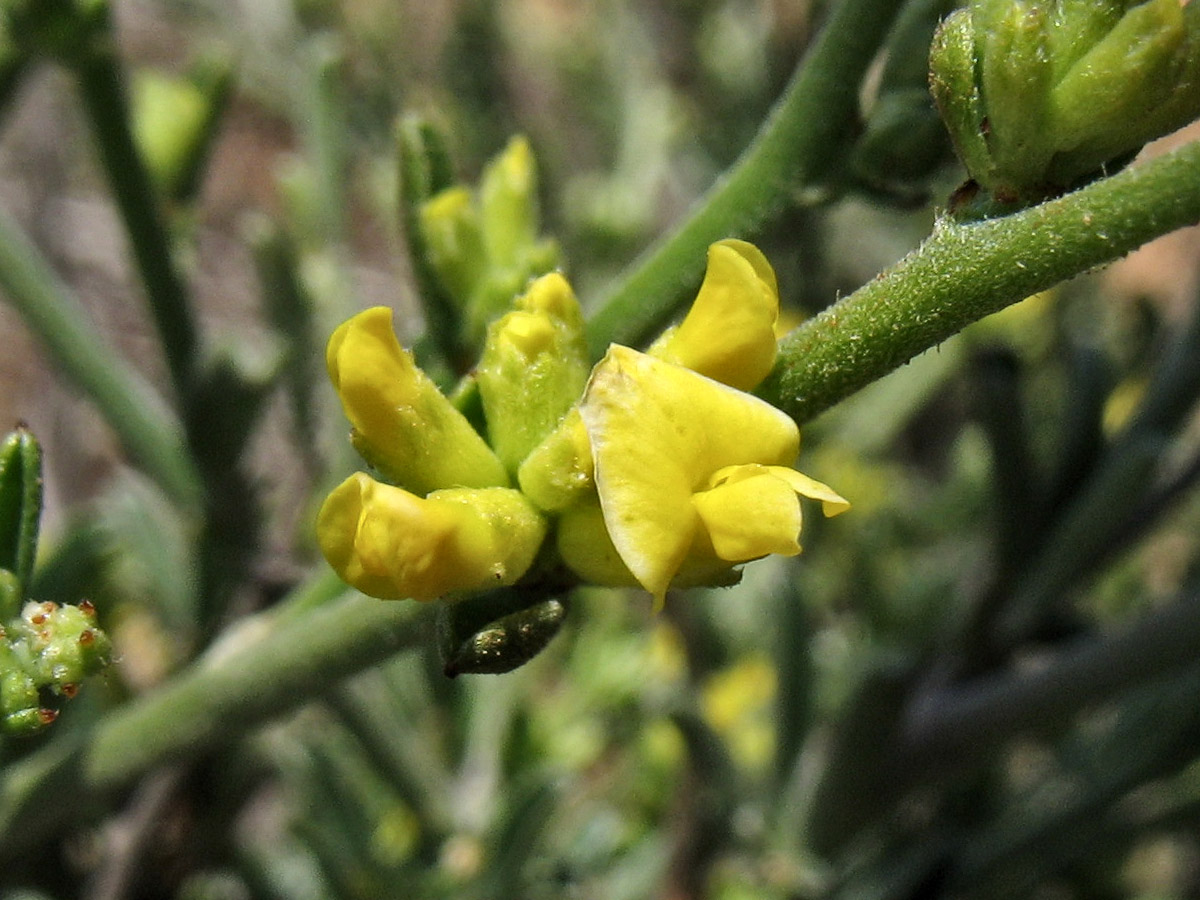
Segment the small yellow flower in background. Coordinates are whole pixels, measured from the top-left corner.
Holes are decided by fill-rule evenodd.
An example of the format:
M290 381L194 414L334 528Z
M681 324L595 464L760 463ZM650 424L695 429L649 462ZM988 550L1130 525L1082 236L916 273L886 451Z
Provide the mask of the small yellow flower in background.
M361 455L388 479L421 495L440 488L508 486L510 480L502 463L466 419L415 364L411 354L400 347L392 327L392 311L385 307L374 307L351 318L336 330L329 341L326 358L329 375L353 427L352 442Z
M726 742L735 761L748 769L761 770L771 762L775 739L773 705L777 690L776 670L765 656L751 655L712 675L703 686L701 701L703 714L708 723Z
M763 381L773 366L777 350L774 327L779 314L778 288L773 270L761 251L747 242L730 239L713 244L709 249L706 274L696 299L683 321L663 334L648 350L648 354L692 370L740 390L751 390Z
M595 369L579 410L591 444L600 510L614 549L635 580L660 602L678 575L693 584L692 570L716 571L772 553L799 554L800 495L821 499L826 515L836 515L850 505L831 489L789 468L799 450L799 430L788 416L759 399L684 368L615 344ZM582 516L560 522L559 546L568 565L596 575L596 560L578 554L588 543L571 529L588 527Z
M334 490L325 501L318 516L317 531L325 558L344 581L364 593L382 599L433 600L450 593L511 585L528 570L545 536L545 521L517 490L501 488L435 490L425 499L397 487L378 482L363 473L355 473Z

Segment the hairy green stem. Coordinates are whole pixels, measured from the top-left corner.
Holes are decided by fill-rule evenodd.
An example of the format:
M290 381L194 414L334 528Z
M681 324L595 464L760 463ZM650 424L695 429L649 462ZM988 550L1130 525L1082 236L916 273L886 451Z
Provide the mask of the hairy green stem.
M329 601L296 618L269 613L242 623L202 658L163 687L109 714L65 751L59 742L5 769L0 778L0 863L27 849L50 830L76 815L81 803L127 786L152 768L192 758L260 727L263 723L328 690L339 679L379 663L400 650L415 646L425 635L426 608L407 602L383 602L352 594L335 599L346 588L329 572L312 586L304 587L305 604L312 602L314 593L325 595Z
M159 203L159 195L149 175L130 128L131 119L119 65L111 47L101 42L76 65L77 81L103 166L125 225L133 253L178 397L184 403L188 398L196 360L197 333L184 283L175 264L171 242Z
M863 73L877 53L903 0L842 0L804 58L790 84L753 142L680 224L644 254L602 302L588 323L588 340L593 357L601 356L610 342L637 344L661 327L688 291L698 286L709 244L726 237L746 236L793 199L804 187L818 184L844 163L848 143L858 127L858 96Z
M200 495L199 478L184 447L181 426L154 391L120 356L100 339L87 314L15 224L0 209L0 288L67 378L93 400L130 455L173 500L185 509L197 509Z
M1111 262L1151 239L1200 220L1200 141L1146 163L1132 167L1061 198L997 219L964 225L943 217L925 243L890 269L794 331L782 341L775 370L759 393L802 423L981 318L1098 265Z

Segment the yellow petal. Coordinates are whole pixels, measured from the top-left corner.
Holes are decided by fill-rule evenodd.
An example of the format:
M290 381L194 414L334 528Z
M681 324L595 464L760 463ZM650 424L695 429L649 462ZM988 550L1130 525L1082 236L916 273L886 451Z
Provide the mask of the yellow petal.
M475 430L415 364L410 353L401 348L392 329L392 311L385 307L374 307L355 316L336 329L329 342L326 357L329 374L355 432L355 445L368 461L390 479L421 495L439 488L505 486L510 482L503 465Z
M797 494L821 501L823 514L827 517L834 517L849 509L852 504L830 487L795 470L784 467L771 467L771 471L777 477L786 481Z
M511 584L524 574L536 554L545 533L544 522L517 491L502 488L458 489L435 492L428 500L356 472L329 495L318 516L317 537L326 559L344 581L366 594L383 599L411 598L426 601L454 592Z
M594 371L580 409L593 452L596 485L608 531L621 558L641 584L660 600L687 554L701 522L691 495L709 487L712 474L727 466L751 463L777 465L792 462L798 450L800 433L791 419L765 402L689 370L615 344Z
M734 563L747 561L771 554L794 555L800 552L799 536L802 522L800 503L796 493L788 481L774 474L779 467L752 466L749 477L730 479L709 490L697 493L693 500L711 540L714 552L719 558Z
M774 272L763 254L750 243L726 239L709 247L706 276L692 307L680 325L664 334L648 351L651 355L690 369L741 390L751 390L765 378L773 366L777 350L774 327L779 313L779 300Z

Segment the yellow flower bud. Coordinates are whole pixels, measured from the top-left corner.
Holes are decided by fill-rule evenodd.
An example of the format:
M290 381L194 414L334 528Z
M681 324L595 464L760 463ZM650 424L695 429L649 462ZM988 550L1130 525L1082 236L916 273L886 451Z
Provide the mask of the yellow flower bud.
M771 553L799 553L800 494L822 499L827 515L842 511L849 505L831 489L787 468L798 454L799 430L788 416L761 400L689 370L615 344L594 371L579 411L592 448L599 505L614 549L635 579L661 602L670 584L696 583L699 572L712 579L732 566ZM593 562L572 551L578 535L560 533L560 549L568 566L590 567Z
M772 268L761 251L747 242L730 239L710 245L706 275L691 309L680 324L664 333L647 351L650 355L684 367L741 390L751 390L765 378L774 364L777 348L774 327L779 314L779 300L776 279Z
M383 599L433 600L451 593L511 585L529 568L545 535L545 521L519 492L508 488L450 489L436 491L424 499L397 487L382 484L359 472L347 479L328 496L318 516L317 537L326 559L342 579L365 594Z
M387 478L421 495L440 488L508 486L509 480L503 465L475 430L416 365L410 353L401 348L392 329L392 312L387 307L375 307L351 318L334 332L327 347L328 372L354 430L353 440L360 453Z
M425 242L428 259L446 291L460 306L464 306L477 289L486 272L486 258L480 217L470 190L460 185L446 189L435 195L419 207L418 216L419 226Z
M578 302L565 278L557 271L536 279L516 302L516 309L491 324L476 375L492 446L509 471L515 473L527 456L561 421L583 391L589 368L582 316Z

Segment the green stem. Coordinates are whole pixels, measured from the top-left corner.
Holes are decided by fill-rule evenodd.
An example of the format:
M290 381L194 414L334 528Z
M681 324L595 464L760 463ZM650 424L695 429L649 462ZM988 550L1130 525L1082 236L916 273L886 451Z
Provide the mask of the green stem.
M779 362L759 393L802 423L979 319L1096 266L1111 262L1156 237L1200 220L1200 145L1198 141L1145 164L1134 166L1066 196L999 219L965 225L943 218L925 243L886 272L795 330L781 342Z
M144 286L178 397L184 403L188 398L196 358L197 335L185 286L175 264L172 246L158 201L158 192L149 175L130 129L130 113L124 92L119 64L111 48L100 41L76 66L77 79L84 105L110 186L126 227L132 251Z
M387 603L352 594L335 599L346 588L328 576L315 582L329 602L296 619L284 616L281 623L272 613L242 624L211 651L163 687L109 714L65 751L59 741L7 768L0 783L0 861L13 858L79 812L80 804L125 787L150 770L167 763L190 759L261 727L263 723L330 689L339 679L379 663L399 651L415 646L426 635L426 608L407 602ZM306 602L311 602L313 590L305 586Z
M0 287L34 334L38 336L57 366L75 385L92 398L133 459L154 479L173 500L188 509L196 509L200 495L199 478L184 447L181 427L149 385L127 365L126 360L101 341L84 310L11 220L0 210Z
M593 357L601 356L610 342L637 344L662 326L686 293L698 286L709 244L726 237L745 236L783 208L802 188L820 183L841 165L858 125L858 95L863 74L877 52L903 0L844 0L833 12L761 131L735 164L707 193L679 226L647 251L603 301L589 322L588 337Z

